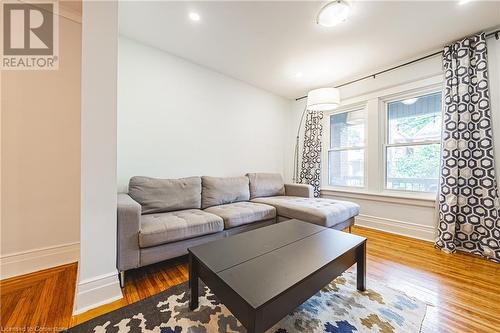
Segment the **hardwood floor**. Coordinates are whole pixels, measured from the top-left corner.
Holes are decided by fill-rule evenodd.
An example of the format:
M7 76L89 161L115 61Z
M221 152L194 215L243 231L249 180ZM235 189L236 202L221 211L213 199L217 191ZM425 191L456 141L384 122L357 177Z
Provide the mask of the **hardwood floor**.
M156 294L173 286L187 281L189 277L187 262L187 256L176 259L159 263L138 269L132 270L126 272L126 282L123 291L124 297L119 300L73 317L71 323L71 327L100 315Z
M500 276L500 265L475 256L464 254L456 254L450 255L434 248L431 243L389 234L367 229L356 228L355 233L368 238L367 251L368 255L367 266L369 287L371 277L396 289L400 290L429 304L421 332L500 332Z
M77 267L75 263L17 277L0 281L0 331L29 331L27 327L40 332L57 331L68 327L73 309L73 303L77 273Z
M500 265L480 258L463 254L449 255L433 248L431 243L363 228L355 227L353 233L367 237L368 243L367 254L368 288L373 287L377 282L384 283L428 303L428 308L421 332L500 332ZM0 282L2 328L27 326L60 327L72 326L118 308L155 294L176 284L186 281L188 277L187 263L185 258L164 262L128 272L123 299L71 318L71 313L76 275L76 264L64 266Z

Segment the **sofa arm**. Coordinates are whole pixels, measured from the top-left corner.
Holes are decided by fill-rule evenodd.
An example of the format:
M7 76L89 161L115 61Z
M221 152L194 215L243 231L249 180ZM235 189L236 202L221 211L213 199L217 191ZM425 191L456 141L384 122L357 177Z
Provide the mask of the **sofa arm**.
M301 197L312 198L314 194L314 191L312 186L307 184L285 184L285 195L288 196L296 196Z
M140 263L140 254L138 238L138 234L140 229L141 211L141 205L134 200L127 194L119 192L117 200L117 268L121 271L139 267Z

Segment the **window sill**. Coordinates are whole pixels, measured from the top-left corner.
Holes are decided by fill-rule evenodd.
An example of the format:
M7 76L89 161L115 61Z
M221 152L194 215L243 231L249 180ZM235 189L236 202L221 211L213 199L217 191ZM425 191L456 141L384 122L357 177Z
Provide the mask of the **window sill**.
M329 187L322 187L321 192L322 195L365 200L401 204L425 207L435 207L436 199L436 194L415 193L417 194L407 193L381 192L372 192L360 189L361 190L344 189Z

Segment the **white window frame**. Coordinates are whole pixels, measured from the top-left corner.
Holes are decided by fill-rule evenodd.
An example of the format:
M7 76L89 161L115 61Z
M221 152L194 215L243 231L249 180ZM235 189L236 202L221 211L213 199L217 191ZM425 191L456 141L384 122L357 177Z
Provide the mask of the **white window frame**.
M381 101L380 110L384 111L381 118L382 122L380 129L382 137L382 154L383 154L381 170L383 174L381 176L383 180L383 192L391 194L403 193L412 194L423 194L421 195L435 194L434 192L393 189L387 188L387 149L391 147L399 147L416 146L434 144L441 144L441 139L433 140L428 140L419 142L405 143L394 143L392 144L388 143L389 139L388 116L388 107L389 103L436 93L442 93L441 84L439 87L435 86L427 87L386 97L380 100ZM442 95L442 104L443 106L443 97Z
M326 113L325 112L326 117L324 117L325 121L324 125L326 141L326 149L324 149L323 160L327 167L322 167L323 172L322 176L326 181L327 188L340 190L351 189L355 191L363 191L367 189L367 170L366 155L367 146L366 142L367 138L367 123L366 102L349 105ZM330 151L360 150L358 149L363 149L363 186L347 186L330 184L330 178L329 155ZM355 146L344 148L331 148L331 129L330 125L331 123L330 118L332 116L344 113L354 112L357 111L363 111L364 119L364 141L362 146Z
M444 83L442 74L437 74L429 77L401 83L390 84L371 90L365 88L363 93L355 95L348 91L353 96L343 97L341 107L332 111L324 112L323 123L321 190L325 195L342 198L348 198L365 200L391 202L396 204L400 204L429 207L434 207L436 199L436 194L427 192L408 192L388 190L384 190L385 180L385 160L383 150L383 145L385 137L385 120L384 103L391 100L395 100L410 96L442 91ZM330 130L329 125L330 115L356 109L365 109L365 149L364 188L358 187L345 187L329 185L328 153L330 146Z

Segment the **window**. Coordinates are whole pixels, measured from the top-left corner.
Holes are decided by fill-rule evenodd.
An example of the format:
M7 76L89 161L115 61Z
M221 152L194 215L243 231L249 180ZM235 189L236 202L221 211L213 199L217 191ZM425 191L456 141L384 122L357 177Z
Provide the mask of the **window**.
M329 185L342 186L364 187L364 160L365 130L365 122L364 109L331 115L330 118L330 144L328 152L329 168Z
M442 96L440 92L387 103L387 129L385 146L386 166L386 174L385 185L386 189L423 192L437 192L438 183L440 152Z

